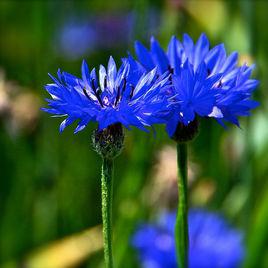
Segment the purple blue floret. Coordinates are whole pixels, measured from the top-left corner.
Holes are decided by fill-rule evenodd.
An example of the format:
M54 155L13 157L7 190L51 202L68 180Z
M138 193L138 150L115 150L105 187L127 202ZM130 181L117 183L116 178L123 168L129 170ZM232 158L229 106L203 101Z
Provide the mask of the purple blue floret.
M239 268L243 259L245 254L245 250L243 242L243 232L233 228L228 224L223 216L219 214L200 209L191 209L188 217L189 227L189 268L209 268L213 267L230 268ZM132 238L131 244L137 251L138 258L142 268L177 268L176 257L174 234L174 230L176 218L176 214L172 212L162 214L159 220L154 223L148 223L140 225Z
M50 76L54 83L45 86L46 91L51 95L51 99L47 99L49 108L43 108L43 110L58 117L66 116L65 120L60 124L60 131L62 131L69 125L75 121L79 120L78 124L74 132L77 133L86 127L89 122L97 122L99 131L111 125L119 122L127 128L133 126L145 131L154 124L166 123L169 112L168 105L168 100L165 94L166 88L170 87L169 82L169 78L167 74L159 76L155 68L147 72L133 59L132 61L125 59L118 70L112 57L110 57L107 70L102 64L99 69L99 75L97 76L95 68L90 71L85 61L82 64L82 79L68 73L57 71L58 78Z
M254 65L250 66L245 65L241 66L238 65L238 52L233 52L228 57L223 43L211 48L208 39L205 34L201 34L196 44L189 35L184 34L181 42L173 35L168 45L167 51L163 50L156 39L152 36L150 49L148 49L139 42L135 42L135 49L138 60L145 69L150 70L156 67L159 75L168 72L172 75L172 83L174 87L174 94L179 101L180 106L174 100L173 113L167 125L167 132L171 137L175 131L174 122L180 122L187 126L197 116L215 118L221 125L225 126L225 122L229 122L239 126L238 116L250 116L250 110L258 106L257 102L251 99L252 94L254 90L258 85L258 81L250 78ZM202 110L201 113L196 110L197 103ZM206 86L212 81L215 83L211 85L209 90ZM200 83L204 85L202 91ZM202 101L199 100L202 95ZM188 102L188 105L183 105Z

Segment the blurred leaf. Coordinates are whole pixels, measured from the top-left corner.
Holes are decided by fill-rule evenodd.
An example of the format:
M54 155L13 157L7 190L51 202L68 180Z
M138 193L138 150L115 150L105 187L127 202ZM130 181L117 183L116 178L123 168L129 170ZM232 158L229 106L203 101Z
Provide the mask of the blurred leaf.
M28 268L61 268L74 267L99 250L103 248L102 241L102 233L101 226L97 226L89 229L80 233L67 237L62 240L54 242L37 250L29 255L23 263L23 267Z
M267 266L263 266L263 260L265 255L262 253L267 252L268 242L268 230L267 226L268 216L268 186L263 192L258 203L256 205L255 213L253 214L251 219L247 220L251 221L251 227L248 233L248 242L247 240L248 247L248 251L247 253L244 268L253 268L257 267L264 268Z

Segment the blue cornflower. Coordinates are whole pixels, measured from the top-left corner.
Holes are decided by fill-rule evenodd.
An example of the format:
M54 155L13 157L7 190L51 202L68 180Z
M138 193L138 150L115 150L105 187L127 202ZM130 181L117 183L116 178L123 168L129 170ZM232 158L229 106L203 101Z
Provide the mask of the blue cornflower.
M149 71L157 66L159 74L170 72L175 77L180 77L172 80L175 90L174 94L181 104L184 100L186 95L191 97L191 103L187 102L189 107L187 110L184 105L176 105L174 109L175 113L168 125L167 130L171 137L176 129L170 127L174 122L176 114L179 118L176 122L180 122L187 126L194 119L196 115L214 117L220 124L224 125L224 121L230 122L239 126L238 116L248 116L251 109L256 107L258 103L250 99L253 91L258 84L258 80L249 79L254 66L238 66L238 52L233 52L227 57L226 51L224 45L220 44L210 49L209 41L205 34L201 34L196 44L192 40L189 35L185 34L181 43L174 35L170 40L167 51L163 50L155 38L151 37L151 46L150 51L138 41L134 45L139 62ZM204 98L207 91L208 93L207 98L208 102L201 101L199 105L208 106L202 109L206 109L206 113L198 113L190 103L198 104L200 96L199 92ZM215 83L211 85L211 90L200 90L200 83L207 83L206 78ZM182 73L189 75L185 78ZM199 87L198 94L195 87ZM184 118L180 117L183 113ZM213 104L210 103L214 99Z
M84 129L89 122L98 122L98 130L102 130L113 124L120 123L127 128L134 126L145 131L149 131L145 128L160 123L165 123L167 115L169 114L168 105L168 101L164 93L165 89L168 85L169 77L166 75L158 76L155 68L146 73L139 65L136 61L124 60L118 71L115 63L112 57L110 57L107 70L101 65L100 65L98 78L94 67L90 72L85 60L82 64L82 79L68 73L58 71L58 80L50 75L54 83L46 85L45 88L53 99L47 99L49 108L43 108L43 110L58 117L64 116L68 117L60 124L60 131L62 131L76 120L80 120L74 132L76 133Z
M216 100L215 94L217 90L213 87L218 80L221 74L217 74L207 77L206 70L207 67L205 63L200 64L196 72L193 69L190 63L187 60L182 67L178 75L174 76L172 80L174 88L174 95L173 99L174 105L170 108L174 110L167 124L167 131L170 137L172 136L176 129L179 123L183 123L183 125L187 125L195 119L196 115L198 115L202 117L207 116L211 116L212 112L216 113L216 108L215 104Z
M198 209L192 209L189 214L189 268L209 268L213 267L230 268L238 268L244 256L243 236L241 232L230 227L221 215ZM132 240L132 245L137 249L140 262L142 267L147 268L177 268L174 235L174 229L176 217L175 213L167 213L162 215L159 221L155 224L144 224L139 227Z

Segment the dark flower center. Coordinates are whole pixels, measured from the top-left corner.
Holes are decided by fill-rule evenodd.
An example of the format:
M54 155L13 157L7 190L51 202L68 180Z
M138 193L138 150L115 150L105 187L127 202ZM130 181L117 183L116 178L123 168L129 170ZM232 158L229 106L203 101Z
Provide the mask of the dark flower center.
M179 143L190 141L192 140L197 136L199 128L199 122L197 118L195 117L196 118L187 125L182 124L184 123L178 123L176 130L172 138L174 140Z
M101 91L98 86L98 88L95 87L95 80L93 77L90 81L90 85L94 93L94 94L96 97L102 108L103 106L104 108L103 103L100 97ZM90 101L91 99L87 92L85 87L82 88L82 89L84 93L85 97L86 96Z

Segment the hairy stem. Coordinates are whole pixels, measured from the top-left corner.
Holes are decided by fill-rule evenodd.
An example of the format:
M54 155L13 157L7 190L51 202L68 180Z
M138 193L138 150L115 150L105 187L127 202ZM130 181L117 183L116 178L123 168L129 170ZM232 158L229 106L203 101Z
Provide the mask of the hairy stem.
M178 190L179 194L178 207L176 222L175 229L176 253L177 254L178 264L180 268L188 268L188 213L187 190L187 143L177 143L177 154L178 176Z
M113 159L103 158L102 167L101 185L102 187L102 210L103 230L104 252L104 256L106 268L112 268L113 266L112 247L112 206L113 184Z

